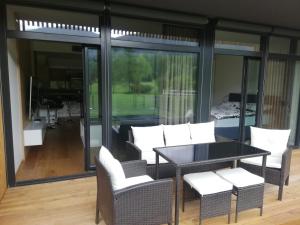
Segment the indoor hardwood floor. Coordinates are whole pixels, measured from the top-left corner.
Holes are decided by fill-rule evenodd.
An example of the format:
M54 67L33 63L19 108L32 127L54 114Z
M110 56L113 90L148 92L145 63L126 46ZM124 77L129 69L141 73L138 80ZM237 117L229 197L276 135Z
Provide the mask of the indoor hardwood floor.
M8 189L0 205L0 224L7 225L88 225L94 224L96 188L96 177L87 178L51 183L20 187ZM277 201L277 194L278 189L276 186L266 185L265 198L264 213L262 217L259 216L259 210L255 209L250 210L240 213L238 225L296 225L300 223L300 152L299 150L293 152L290 186L284 188L284 197L283 201ZM180 215L180 225L198 225L199 201L195 200L186 204L186 211ZM203 221L204 225L214 224L215 225L227 224L226 216L208 219ZM232 210L232 223L233 225L234 214ZM103 220L99 225L104 225ZM234 200L232 207L234 210Z
M43 145L31 147L28 151L26 158L22 163L16 175L17 180L24 180L45 178L78 174L84 173L84 152L80 134L79 119L74 119L71 121L61 121L59 125L54 129L47 129Z

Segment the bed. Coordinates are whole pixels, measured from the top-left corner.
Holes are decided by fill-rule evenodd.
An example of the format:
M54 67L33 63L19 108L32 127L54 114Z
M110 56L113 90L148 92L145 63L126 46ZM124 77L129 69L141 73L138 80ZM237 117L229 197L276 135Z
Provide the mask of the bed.
M225 101L216 106L211 107L211 119L215 121L215 126L217 136L218 135L224 136L231 139L238 140L239 138L239 134L240 112L240 105L241 95L237 93L230 93L228 97L228 101ZM256 111L256 101L257 95L248 95L247 100L245 116L245 133L246 141L250 136L250 126L255 125Z

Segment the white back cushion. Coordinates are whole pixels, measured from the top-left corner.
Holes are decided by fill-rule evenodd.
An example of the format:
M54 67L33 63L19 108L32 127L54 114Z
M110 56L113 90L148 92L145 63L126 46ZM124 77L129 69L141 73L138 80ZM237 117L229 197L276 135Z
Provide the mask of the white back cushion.
M141 159L146 160L148 164L155 164L155 153L152 148L159 147L163 147L165 146L163 134L163 128L162 124L157 126L139 127L132 127L131 126L134 139L134 144L142 151L141 154ZM160 163L164 163L167 161L160 157Z
M275 157L281 157L283 153L287 148L288 141L290 133L290 130L286 130L266 129L254 127L250 127L251 129L251 145L258 148L265 150L270 151L272 156Z
M131 127L134 139L134 144L139 147L143 151L148 151L153 150L153 147L161 147L165 146L164 142L163 133L163 128L162 124L157 126L137 127Z
M108 149L103 146L102 146L99 153L99 160L100 162L107 171L110 177L112 184L112 186L113 190L117 190L121 188L122 188L126 178L125 175L124 171L120 162L114 158Z
M170 146L183 145L191 144L190 132L189 125L187 124L180 124L178 125L163 125L165 141L166 141L166 146Z
M191 140L193 144L204 143L208 143L215 142L215 124L213 120L212 122L200 123L193 124L189 124L190 131L191 135Z

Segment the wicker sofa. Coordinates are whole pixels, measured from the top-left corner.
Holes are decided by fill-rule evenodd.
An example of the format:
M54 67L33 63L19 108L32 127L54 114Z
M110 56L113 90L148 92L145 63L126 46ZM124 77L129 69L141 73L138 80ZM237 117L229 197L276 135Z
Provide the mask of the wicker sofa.
M131 129L128 134L129 139L126 143L126 148L129 153L130 151L131 158L138 160L142 159L147 160L147 174L154 178L156 169L155 163L152 156L152 160L148 160L147 158L143 157L143 149L136 145L135 142L133 132ZM214 125L213 121L208 123L202 123L197 125L201 126L202 131L199 135L206 131L213 137L195 140L187 143L179 143L183 145L188 144L215 142L219 142L232 141L226 138L214 135ZM232 162L226 162L222 163L217 163L212 165L198 166L200 167L185 168L182 172L182 174L215 170L227 167L232 166ZM161 163L162 160L160 160L159 173L159 178L169 178L175 176L175 170L173 166L169 163ZM165 132L162 138L163 138L165 146L170 146L167 142ZM177 143L170 143L174 145ZM205 140L206 139L209 141L205 142ZM190 137L190 134L186 135ZM154 151L152 155L155 155ZM176 124L172 126L177 126ZM195 131L200 131L199 129ZM161 147L160 145L156 147ZM182 124L178 125L181 126ZM190 131L185 131L188 132Z
M146 225L171 224L172 218L172 201L173 183L172 179L156 180L140 183L115 190L114 190L112 182L112 177L108 171L100 161L98 156L95 157L97 176L97 190L96 213L96 224L100 223L100 217L99 213L101 212L101 217L107 225ZM143 177L146 173L146 161L140 160L135 161L130 161L121 163L123 169L126 177L126 179L136 177Z

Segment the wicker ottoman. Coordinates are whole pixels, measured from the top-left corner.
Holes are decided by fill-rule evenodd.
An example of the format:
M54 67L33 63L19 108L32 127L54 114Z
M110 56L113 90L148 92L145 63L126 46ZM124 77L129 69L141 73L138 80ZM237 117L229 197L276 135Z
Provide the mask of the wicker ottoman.
M231 196L233 185L221 178L213 172L201 172L199 173L193 173L187 174L183 176L184 184L186 183L200 195L200 213L199 224L201 224L203 219L216 216L224 215L228 215L228 223L230 223L231 198ZM184 197L183 200L183 210L184 208Z
M236 168L232 169L222 169L215 172L224 179L233 184L234 188L233 193L237 195L235 222L237 222L238 218L238 213L245 210L255 208L260 208L260 215L262 215L263 209L264 187L264 178L251 173L246 170L242 168Z

